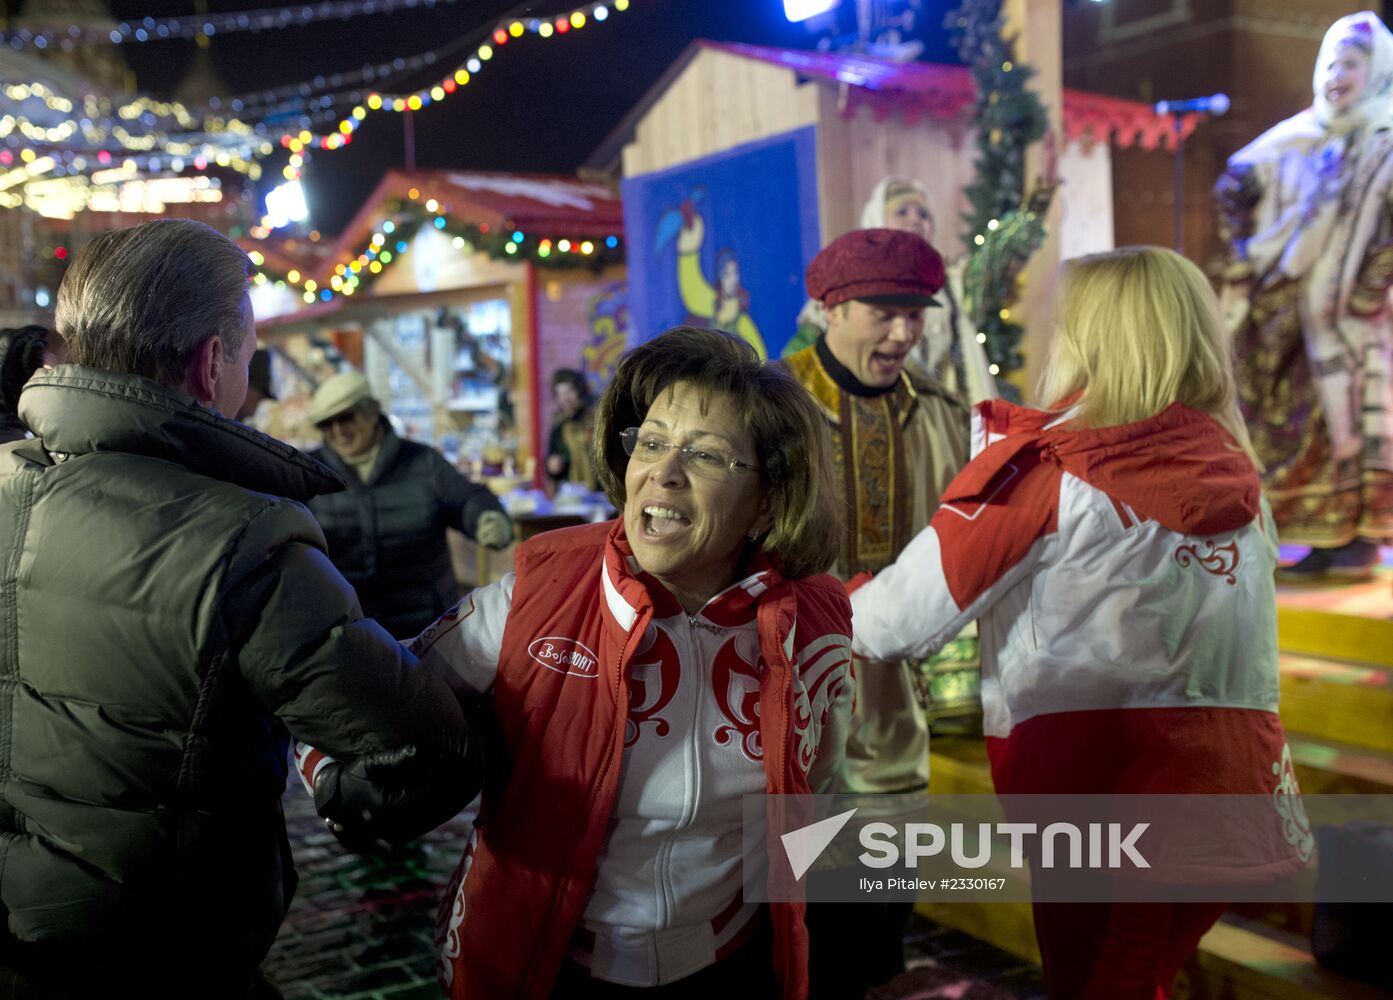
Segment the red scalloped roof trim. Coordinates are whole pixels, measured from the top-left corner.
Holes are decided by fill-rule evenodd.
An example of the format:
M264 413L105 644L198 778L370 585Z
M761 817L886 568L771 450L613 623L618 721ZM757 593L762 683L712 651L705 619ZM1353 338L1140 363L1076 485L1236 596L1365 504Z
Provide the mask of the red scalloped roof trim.
M849 117L862 107L868 107L877 122L898 115L911 125L923 119L968 124L967 116L976 97L976 88L967 67L915 62L895 63L862 55L782 49L744 44L701 41L698 45L786 68L800 75L846 85L842 114ZM1124 148L1139 146L1145 149L1175 148L1175 126L1173 116L1156 114L1149 104L1070 89L1063 90L1063 127L1067 140L1110 141ZM1197 126L1197 115L1186 115L1181 117L1181 135L1187 138Z

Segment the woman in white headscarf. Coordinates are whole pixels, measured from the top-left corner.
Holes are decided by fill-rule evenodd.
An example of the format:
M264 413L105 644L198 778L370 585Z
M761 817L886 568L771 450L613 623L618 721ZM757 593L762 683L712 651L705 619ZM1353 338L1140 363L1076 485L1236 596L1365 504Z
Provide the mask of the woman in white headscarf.
M963 305L963 265L961 261L947 267L947 283L935 298L935 308L924 309L924 335L911 354L911 363L922 374L930 376L971 404L999 396L983 346L976 340L976 328ZM911 179L889 175L876 185L864 206L860 221L861 228L886 228L914 232L933 245L935 222L931 198L922 185ZM808 346L826 330L827 322L820 303L810 299L800 314L798 332L783 350L785 356Z
M1234 335L1241 402L1256 451L1266 467L1265 486L1281 540L1313 546L1309 556L1278 574L1290 579L1368 578L1378 558L1377 543L1393 538L1393 390L1389 387L1393 338L1387 298L1393 272L1393 36L1375 14L1366 11L1339 19L1325 35L1313 75L1314 105L1276 126L1232 157L1216 188L1228 253L1224 293L1226 318Z

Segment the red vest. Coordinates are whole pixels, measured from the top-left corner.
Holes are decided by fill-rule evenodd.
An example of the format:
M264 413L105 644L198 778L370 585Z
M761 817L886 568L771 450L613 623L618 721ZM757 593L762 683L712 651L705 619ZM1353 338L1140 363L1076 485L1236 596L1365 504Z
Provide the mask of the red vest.
M456 1000L547 997L586 905L618 789L628 700L628 665L641 644L654 609L647 589L634 573L621 521L547 533L519 547L515 562L516 578L492 703L507 740L511 770L504 786L486 794L475 834L444 899L437 926L438 974L448 994ZM850 607L841 584L827 575L793 582L773 575L758 602L757 618L761 655L760 728L769 794L806 794L807 719L797 710L794 689L796 650L829 633L850 634ZM773 961L786 1000L806 997L808 947L801 903L770 904L775 939ZM770 878L788 878L788 867L775 839L770 848Z

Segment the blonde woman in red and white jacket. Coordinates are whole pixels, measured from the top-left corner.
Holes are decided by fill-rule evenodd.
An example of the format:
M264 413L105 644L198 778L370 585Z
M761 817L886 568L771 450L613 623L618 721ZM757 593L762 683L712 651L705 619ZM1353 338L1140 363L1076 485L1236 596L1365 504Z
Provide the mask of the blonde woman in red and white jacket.
M1243 846L1250 879L1288 875L1309 857L1312 846L1277 709L1278 687L1274 584L1277 547L1247 435L1236 408L1230 362L1214 296L1199 268L1167 249L1134 247L1071 261L1063 272L1058 331L1043 379L1041 397L1057 404L1045 412L988 400L975 412L973 459L950 485L933 520L891 566L853 592L854 654L875 660L926 656L973 619L980 622L986 735L995 788L1002 794L1228 793L1269 795L1284 820ZM1169 994L1175 973L1225 907L1207 903L1093 904L1036 902L1036 930L1052 999L1149 1000Z
M812 398L781 369L762 364L747 344L723 333L686 328L668 332L627 354L597 408L594 436L599 479L622 516L614 522L543 534L519 548L513 574L473 593L411 644L423 661L453 673L475 694L488 694L505 738L510 771L504 783L485 793L476 831L442 907L437 944L441 982L454 999L628 996L632 987L649 988L653 997L805 997L807 990L807 940L800 903L760 905L743 897L743 795L807 793L828 787L839 767L852 700L849 605L841 582L821 574L835 554L836 516L827 432Z

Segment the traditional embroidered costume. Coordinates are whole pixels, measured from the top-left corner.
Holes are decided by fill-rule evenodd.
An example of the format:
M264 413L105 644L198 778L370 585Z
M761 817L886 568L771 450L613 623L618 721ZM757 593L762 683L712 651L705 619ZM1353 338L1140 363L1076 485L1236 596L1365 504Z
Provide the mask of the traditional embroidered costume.
M1233 156L1215 191L1221 210L1221 228L1229 246L1226 280L1227 319L1234 333L1240 403L1258 456L1265 465L1264 484L1281 540L1327 549L1343 546L1359 538L1376 541L1393 538L1393 339L1387 301L1393 267L1393 34L1367 11L1338 20L1327 33L1316 65L1314 106L1279 124ZM1332 107L1324 91L1329 66L1347 43L1368 54L1368 82L1361 96L1346 109Z
M891 564L908 542L928 523L938 505L938 495L967 460L967 409L939 385L905 373L889 391L862 386L832 355L822 338L815 345L784 360L790 370L822 406L832 433L839 490L847 516L834 573L845 580L861 572L875 572ZM857 666L857 702L846 757L846 788L855 792L887 792L923 787L928 783L928 728L916 689L917 662L863 663Z

